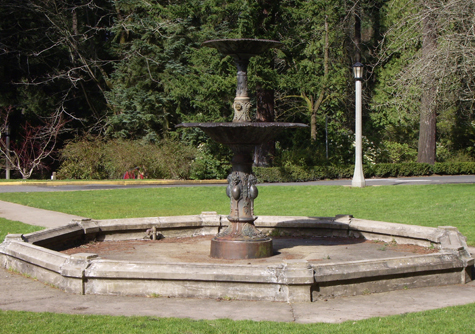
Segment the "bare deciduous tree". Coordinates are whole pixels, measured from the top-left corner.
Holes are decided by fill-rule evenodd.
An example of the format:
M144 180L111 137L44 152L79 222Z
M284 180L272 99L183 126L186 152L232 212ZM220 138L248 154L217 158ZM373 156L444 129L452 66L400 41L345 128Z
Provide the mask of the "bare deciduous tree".
M26 90L34 86L38 89L53 90L59 108L71 118L87 124L89 129L101 130L105 123L105 110L106 97L104 93L108 88L109 78L106 68L112 61L107 53L107 42L110 38L109 28L112 23L113 12L110 2L93 0L84 1L70 0L5 0L1 7L12 20L3 26L0 47L0 59L14 67L18 66L8 79L11 86ZM86 113L72 103L73 100L78 101L89 109ZM21 102L11 101L15 106Z
M436 159L436 129L437 115L455 106L471 113L475 98L475 18L473 14L475 7L475 0L418 0L400 1L394 0L389 3L394 6L398 5L400 14L386 34L380 51L381 61L383 65L390 60L396 58L400 60L397 64L402 67L397 75L393 76L394 80L388 85L392 92L391 106L401 110L406 110L410 109L409 105L414 105L414 101L419 101L419 110L415 108L411 111L419 113L420 120L418 152L418 162L434 163Z
M29 179L34 171L44 168L44 160L52 156L56 149L56 143L58 136L65 128L66 121L60 111L48 117L42 119L41 125L33 125L28 122L23 123L21 136L8 145L6 138L7 130L9 126L9 121L13 108L9 107L4 109L1 115L2 121L0 125L0 151L12 168L19 171L23 179Z

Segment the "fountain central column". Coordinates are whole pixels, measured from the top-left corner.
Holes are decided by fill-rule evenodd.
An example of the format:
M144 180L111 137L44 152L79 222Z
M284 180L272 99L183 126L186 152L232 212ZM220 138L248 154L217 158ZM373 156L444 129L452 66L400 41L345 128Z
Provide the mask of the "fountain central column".
M273 254L272 239L263 234L255 228L254 222L257 218L254 214L254 200L259 193L256 186L257 180L252 171L254 145L236 144L230 146L233 151L234 156L231 162L233 167L232 172L228 177L227 195L230 199L231 208L228 218L230 223L228 227L217 235L212 241L210 255L215 258L238 259L268 257ZM233 105L234 112L233 123L251 122L250 112L251 104L248 94L247 75L247 69L251 55L244 52L239 52L233 55L237 69L237 84L236 95Z
M254 214L254 201L258 194L256 177L252 172L253 157L254 147L273 138L285 128L307 127L303 124L274 122L270 123L258 122L251 122L250 112L251 104L248 94L247 79L247 69L250 58L273 48L281 47L282 43L276 41L252 39L237 39L233 40L216 40L206 41L201 45L215 48L223 54L234 58L237 69L237 87L233 107L234 111L233 122L217 123L183 123L177 126L182 127L197 127L201 129L213 139L230 147L234 153L232 161L232 171L228 178L227 194L230 199L230 213L228 217L229 225L212 239L210 256L214 258L231 259L246 259L268 257L273 255L272 239L256 229L254 223L257 218Z
M235 62L237 69L237 85L236 96L234 100L233 106L234 112L233 122L250 122L251 119L249 114L251 106L250 100L248 96L247 83L247 69L249 62L249 58L239 58L235 57Z
M254 200L258 195L258 191L256 185L257 179L252 172L252 158L253 146L231 146L234 152L234 156L231 162L233 167L232 173L228 177L228 184L226 192L230 200L230 213L228 217L229 225L214 238L212 239L210 256L214 258L239 259L268 257L273 254L272 239L255 228L254 221L258 218L254 216Z

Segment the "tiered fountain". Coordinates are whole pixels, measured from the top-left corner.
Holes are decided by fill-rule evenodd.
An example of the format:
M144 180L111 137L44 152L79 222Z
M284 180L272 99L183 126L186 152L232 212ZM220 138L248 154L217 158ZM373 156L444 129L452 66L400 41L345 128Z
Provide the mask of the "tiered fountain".
M214 140L231 148L234 154L232 161L232 172L228 177L227 194L231 201L231 209L228 218L230 224L211 241L211 258L238 259L270 257L273 253L272 239L256 229L253 222L258 218L254 216L254 200L259 193L256 186L257 180L252 171L253 160L252 155L256 146L272 139L285 128L308 127L304 124L276 122L252 122L250 115L251 103L248 95L247 78L247 68L251 57L262 53L272 48L277 48L283 46L280 42L269 40L247 39L228 39L224 40L213 40L205 42L201 45L215 48L223 54L233 56L237 69L237 85L236 96L233 104L234 114L233 121L225 123L181 123L178 127L199 127Z
M250 58L271 48L281 46L278 42L247 39L204 42L205 46L217 48L221 53L234 56L238 69L238 85L234 108L234 120L229 123L183 123L181 127L199 127L213 139L230 147L234 152L232 173L228 177L227 193L231 200L231 212L227 218L215 212L203 212L199 215L95 220L91 219L74 220L70 224L27 234L9 234L0 245L0 267L19 272L68 292L84 294L103 294L259 300L264 301L299 302L325 300L330 298L436 285L463 284L471 281L474 273L474 260L469 251L464 237L455 227L443 226L437 228L381 222L340 215L334 217L268 216L254 217L253 206L257 195L256 178L252 173L252 153L256 145L271 139L283 129L306 126L302 124L252 122L249 113L250 105L247 93L247 78L246 69ZM279 254L273 254L272 240L265 234L257 230L255 224L264 232L283 236L275 241L274 247ZM100 250L110 241L115 251ZM211 241L211 257L208 256L208 237L216 235ZM378 242L385 242L389 247L383 253ZM133 241L135 246L127 248L128 241ZM394 250L388 249L399 245L403 248Z

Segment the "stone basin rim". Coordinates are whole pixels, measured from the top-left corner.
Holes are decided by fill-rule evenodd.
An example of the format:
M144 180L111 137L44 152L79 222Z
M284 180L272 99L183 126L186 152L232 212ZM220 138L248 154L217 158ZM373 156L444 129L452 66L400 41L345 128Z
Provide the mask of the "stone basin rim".
M414 244L435 245L439 252L431 254L369 260L361 260L338 263L316 264L300 259L253 265L185 263L178 262L170 263L123 261L101 259L91 253L81 253L69 256L53 250L48 246L67 240L99 240L101 236L108 238L130 239L143 238L153 226L164 235L214 235L228 223L225 216L212 212L204 212L200 215L100 220L74 220L68 225L24 235L9 235L0 246L0 266L26 274L53 285L67 292L83 294L154 295L199 298L228 298L248 300L299 302L317 301L328 298L427 286L468 283L472 280L474 261L467 249L465 238L455 227L445 226L434 228L357 219L348 215L338 215L334 217L260 216L256 224L263 231L284 233L292 231L302 235L350 236L370 240Z

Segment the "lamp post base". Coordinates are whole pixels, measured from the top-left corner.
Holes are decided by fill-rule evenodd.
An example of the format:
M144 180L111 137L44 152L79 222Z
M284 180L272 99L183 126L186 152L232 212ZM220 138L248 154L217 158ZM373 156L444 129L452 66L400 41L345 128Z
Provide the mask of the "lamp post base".
M353 178L352 183L352 187L358 187L362 188L366 186L366 183L364 179L362 180L354 180Z
M357 154L357 161L355 165L354 175L352 181L352 187L358 187L362 188L366 186L365 177L364 179L364 174L361 162L361 154L359 158L358 155L358 151Z

